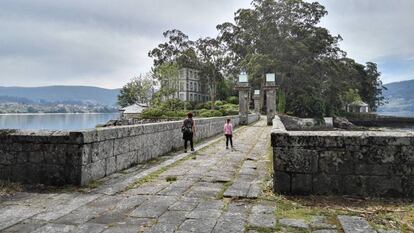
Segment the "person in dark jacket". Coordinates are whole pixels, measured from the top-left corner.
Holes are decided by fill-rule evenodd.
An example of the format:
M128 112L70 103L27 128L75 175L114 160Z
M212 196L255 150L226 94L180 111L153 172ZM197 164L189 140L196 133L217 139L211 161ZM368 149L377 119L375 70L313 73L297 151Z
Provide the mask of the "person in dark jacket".
M188 118L184 120L182 127L182 130L184 142L184 152L187 153L187 142L190 141L191 151L194 151L193 138L195 134L195 123L193 119L193 115L191 112L187 114Z

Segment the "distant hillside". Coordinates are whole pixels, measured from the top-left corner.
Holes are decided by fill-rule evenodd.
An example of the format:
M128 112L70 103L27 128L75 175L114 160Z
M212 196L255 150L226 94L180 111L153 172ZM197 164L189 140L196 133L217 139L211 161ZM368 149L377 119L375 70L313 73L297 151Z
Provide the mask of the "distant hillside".
M378 111L381 114L389 115L408 116L414 117L414 80L409 80L407 81L397 82L384 85L388 90L384 91L384 95L388 103L380 107Z
M98 104L111 106L116 104L117 100L117 96L120 90L118 89L107 89L95 87L83 86L48 86L44 87L0 87L0 99L19 99L27 101L28 100L36 102L55 102L59 103L72 102L82 102L84 103L89 102L94 104Z

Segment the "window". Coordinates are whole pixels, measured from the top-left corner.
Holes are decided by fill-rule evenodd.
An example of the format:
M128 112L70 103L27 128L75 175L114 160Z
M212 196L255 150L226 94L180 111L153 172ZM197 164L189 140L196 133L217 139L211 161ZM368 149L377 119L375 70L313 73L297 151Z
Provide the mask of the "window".
M181 93L180 96L180 100L184 101L185 99L185 95Z
M190 91L193 91L193 82L190 82Z
M184 82L180 82L180 91L184 91Z
M194 88L195 92L198 92L198 87L197 83L194 83Z

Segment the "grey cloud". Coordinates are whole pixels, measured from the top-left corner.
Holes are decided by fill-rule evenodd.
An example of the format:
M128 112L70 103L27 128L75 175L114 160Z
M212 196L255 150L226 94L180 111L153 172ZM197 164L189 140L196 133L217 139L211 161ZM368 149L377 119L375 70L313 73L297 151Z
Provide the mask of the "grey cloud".
M234 11L241 7L248 5L249 0L215 0L211 1L193 0L164 0L138 1L134 0L112 1L91 0L85 1L80 0L66 1L44 0L2 0L0 6L0 85L21 85L28 86L62 84L89 84L110 87L119 87L132 77L140 73L148 71L151 65L151 61L147 56L147 52L163 40L162 32L168 29L177 28L194 37L203 36L214 36L216 24L232 19Z

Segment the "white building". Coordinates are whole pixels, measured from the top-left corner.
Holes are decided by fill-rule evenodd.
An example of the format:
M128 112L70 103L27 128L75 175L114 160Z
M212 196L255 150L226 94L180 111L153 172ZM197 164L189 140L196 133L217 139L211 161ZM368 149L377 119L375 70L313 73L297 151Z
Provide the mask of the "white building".
M205 102L209 100L208 88L207 84L200 79L199 72L198 70L189 68L183 68L179 70L179 76L177 81L173 81L169 80L168 82L160 85L168 85L172 88L177 90L177 92L173 94L167 99L176 98L185 101L201 102Z
M139 118L139 117L144 110L148 108L149 107L145 104L134 104L120 109L119 111L121 112L121 118L124 119L128 119Z
M347 112L354 113L368 113L369 111L369 105L366 103L362 101L355 101L347 105Z

